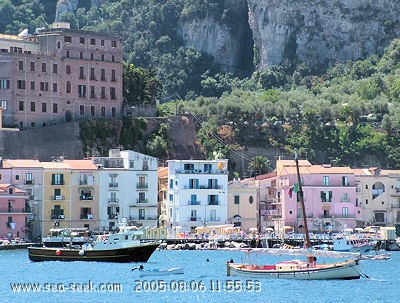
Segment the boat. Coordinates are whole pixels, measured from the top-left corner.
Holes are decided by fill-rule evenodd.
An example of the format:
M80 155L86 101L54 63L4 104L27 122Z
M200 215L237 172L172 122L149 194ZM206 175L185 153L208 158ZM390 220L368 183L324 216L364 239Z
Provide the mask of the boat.
M358 252L362 254L368 253L372 251L375 247L375 245L376 245L374 241L363 241L359 239L354 236L339 236L334 238L332 248L334 251L353 252Z
M28 247L28 255L30 260L35 262L44 261L86 261L109 262L117 262L121 263L132 262L146 262L161 243L157 241L146 241L141 239L144 233L123 223L117 233L96 235L92 241L79 246L55 247L38 247L32 246Z
M139 275L140 277L149 276L158 276L171 275L184 274L184 272L183 268L179 267L173 267L175 268L157 269L148 269L150 270L139 269Z
M308 228L299 168L297 153L295 153L295 160L299 194L302 211L302 217L304 218L305 240L304 248L298 249L270 249L268 248L261 251L257 249L247 251L249 258L256 253L262 252L272 254L280 254L293 255L306 257L305 261L297 259L279 262L272 264L262 265L254 264L251 260L247 263L226 262L228 276L238 276L250 278L268 278L283 279L306 280L345 279L359 279L361 276L360 262L361 254L355 253L334 252L325 250L315 250L311 248L310 238ZM323 256L349 259L337 262L317 264L317 256Z
M90 235L90 231L86 228L70 228L64 227L66 228L54 228L50 229L47 237L43 237L42 244L47 247L62 247L76 245L82 245L87 242Z

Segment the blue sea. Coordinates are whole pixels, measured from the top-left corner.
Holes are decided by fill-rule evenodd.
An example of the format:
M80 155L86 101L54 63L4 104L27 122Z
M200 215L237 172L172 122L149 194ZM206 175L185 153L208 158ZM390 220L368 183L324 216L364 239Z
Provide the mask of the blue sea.
M151 257L148 263L143 263L145 269L184 267L184 275L139 277L139 270L131 270L141 265L136 263L124 264L85 262L31 262L28 258L28 251L24 250L0 251L0 289L2 302L97 302L137 302L141 303L170 302L176 303L181 302L219 302L305 302L322 303L354 302L371 303L398 302L400 293L400 252L393 252L390 260L363 260L361 265L364 275L360 280L338 281L297 281L264 279L254 280L241 280L236 277L226 277L226 262L233 258L236 263L242 259L241 252L224 251L156 251ZM266 262L274 262L277 256L263 256Z

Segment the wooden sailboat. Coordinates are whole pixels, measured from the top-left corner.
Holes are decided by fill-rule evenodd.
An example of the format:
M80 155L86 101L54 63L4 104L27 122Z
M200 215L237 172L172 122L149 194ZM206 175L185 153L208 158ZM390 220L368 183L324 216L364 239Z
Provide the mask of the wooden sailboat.
M247 263L227 263L227 276L242 276L252 278L266 278L285 279L308 280L339 279L359 279L361 276L359 261L361 257L359 253L341 253L337 252L312 250L310 242L303 194L300 175L297 153L295 153L295 159L300 199L304 221L305 237L305 248L301 249L258 249L248 250L247 253L249 256L258 253L278 254L281 255L285 254L290 255L305 256L307 261L302 261L297 259L280 262L270 265L256 265L251 262ZM322 256L340 258L350 258L346 260L332 263L317 264L317 256Z

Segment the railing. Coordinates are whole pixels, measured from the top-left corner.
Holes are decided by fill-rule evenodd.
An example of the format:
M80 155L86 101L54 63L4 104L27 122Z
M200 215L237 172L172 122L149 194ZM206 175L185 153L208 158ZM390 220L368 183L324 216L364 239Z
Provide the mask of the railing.
M110 182L109 185L109 187L118 187L118 182Z
M208 205L220 205L219 202L220 201L208 201Z
M53 215L52 214L51 219L65 219L65 216L63 215Z
M63 185L66 183L63 181L53 181L52 180L51 185Z
M0 213L31 213L32 211L30 209L26 208L16 208L12 207L14 208L0 208Z
M341 202L350 202L350 199L348 198L343 198L342 197Z
M80 218L82 220L92 220L93 219L93 215L92 214L89 214L85 215L81 215Z
M61 195L56 195L58 196L51 196L51 200L64 200L65 198L65 197Z
M203 171L200 169L196 170L196 169L194 170L177 170L176 173L183 174L228 174L228 171L226 170L211 170Z
M339 219L348 218L355 218L356 216L356 214L351 214L352 213L348 214L335 214L335 218L341 218Z
M109 198L108 201L110 203L119 203L119 199L117 198Z
M188 217L188 221L201 221L201 217Z
M221 218L219 217L207 217L206 220L208 222L217 222L221 221Z
M138 183L136 187L138 189L148 189L149 185L148 187L148 183Z
M33 181L34 180L25 180L25 185L30 185L34 184Z
M148 203L148 199L138 199L137 198L136 203Z
M87 196L81 195L80 198L80 200L93 200L93 196Z
M199 201L188 201L188 205L201 205L201 202Z
M116 214L109 214L108 217L110 219L118 219L118 215Z

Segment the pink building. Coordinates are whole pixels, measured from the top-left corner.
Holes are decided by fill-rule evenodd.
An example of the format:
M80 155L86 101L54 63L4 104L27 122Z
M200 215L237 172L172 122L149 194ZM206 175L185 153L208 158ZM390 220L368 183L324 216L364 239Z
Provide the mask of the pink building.
M301 179L309 231L319 233L329 231L327 230L339 231L345 228L355 228L361 220L361 210L356 198L356 186L354 173L350 167L336 167L329 165L312 165L308 160L300 160L299 163ZM274 228L276 232L283 233L290 230L299 233L303 231L304 223L301 206L299 198L299 194L296 190L296 185L298 182L295 163L295 160L278 160L276 166L276 177L270 177L270 187L265 191L266 211L268 225Z
M28 197L25 191L20 189L16 187L12 184L0 184L0 237L9 238L13 239L17 238L28 239L28 223L31 212L28 202Z

